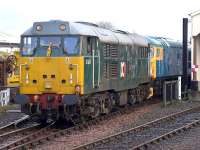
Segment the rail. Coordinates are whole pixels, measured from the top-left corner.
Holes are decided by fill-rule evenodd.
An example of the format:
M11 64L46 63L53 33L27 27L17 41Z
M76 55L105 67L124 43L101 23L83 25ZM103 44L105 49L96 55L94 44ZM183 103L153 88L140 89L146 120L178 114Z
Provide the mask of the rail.
M128 149L141 149L146 148L150 145L148 144L153 144L159 141L159 140L171 137L173 135L190 128L191 127L200 124L200 116L198 119L194 117L190 117L189 123L182 123L182 125L178 127L174 129L169 129L165 128L162 126L163 128L158 128L162 125L166 125L166 122L173 121L177 119L182 116L183 117L187 116L187 114L199 112L200 115L200 107L194 107L196 108L192 108L176 113L157 119L146 123L142 125L135 127L129 129L106 137L75 147L73 150L92 149L96 149L94 148L99 147L105 149L109 149L114 145L115 145L117 140L119 144L121 144L119 139L125 137L130 136L130 134L133 134L132 139L133 140L129 143L138 143L138 138L135 138L135 142L133 137L138 137L142 138L145 137L146 139L146 135L151 135L147 133L153 133L151 129L156 129L156 130L155 134L159 131L159 129L163 132L163 131L167 131L161 134L157 135L156 135L152 135L153 138L147 139L149 140L142 139L140 143L133 146L128 147ZM149 132L144 132L144 134L142 134L142 130L143 131L149 130ZM107 142L107 146L111 146L111 147L105 147ZM159 127L156 127L157 124ZM125 143L126 145L127 147L127 143ZM180 121L179 124L180 125Z

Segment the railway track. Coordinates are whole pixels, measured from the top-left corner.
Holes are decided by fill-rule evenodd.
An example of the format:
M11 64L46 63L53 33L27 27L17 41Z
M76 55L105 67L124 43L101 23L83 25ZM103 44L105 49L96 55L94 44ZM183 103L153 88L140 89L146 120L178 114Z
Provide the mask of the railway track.
M193 108L185 110L181 112L175 113L171 115L164 117L158 119L147 123L121 132L101 139L99 139L90 143L87 143L74 148L74 150L91 149L144 149L148 149L153 144L155 144L162 140L164 140L193 127L200 124L200 107L195 107L197 108Z
M23 123L29 119L30 117L27 115L13 122L7 124L7 125L0 127L0 135L4 134L5 133L16 129L17 126Z
M88 128L101 122L102 121L108 120L123 114L127 114L132 112L136 107L142 107L145 105L147 105L147 103L143 103L138 106L134 107L128 107L124 109L124 108L106 115L101 116L95 119L94 119L84 122L76 124L74 126L64 129L56 129L51 127L54 125L50 125L41 129L35 131L25 136L5 145L1 147L0 146L0 150L14 149L31 148L37 145L42 144L46 142L54 139L60 136L66 135L65 136L72 134L76 131ZM152 104L158 103L158 101L154 101L156 102L149 102ZM30 128L27 128L27 131L30 131ZM23 130L22 128L22 132L24 132Z
M26 116L23 117L17 120L6 125L1 127L0 130L0 149L5 145L7 144L5 143L10 143L14 140L18 138L29 134L29 133L34 131L37 130L40 125L37 123L30 121L30 117L26 115Z
M40 126L40 124L35 124L31 125L27 126L29 127L25 127L9 131L2 134L0 134L0 149L8 143L11 143L12 141L24 136L25 136L31 133L32 132L37 131Z
M29 143L27 142L34 141L38 137L45 136L54 132L58 131L58 129L53 128L53 125L56 123L54 122L42 128L38 129L38 127L41 125L34 125L30 127L25 128L17 130L17 131L10 132L3 135L0 135L4 137L5 135L7 138L7 134L11 135L13 134L16 135L14 134L19 134L22 136L20 136L16 139L14 141L7 143L9 144L4 144L4 145L0 147L0 150L17 149L22 148L24 144Z
M108 115L102 116L96 119L94 119L84 123L78 124L72 127L70 127L66 129L58 129L52 128L52 125L50 125L35 132L24 137L6 145L2 147L0 147L0 150L5 150L10 149L10 150L26 148L31 148L36 145L41 144L47 141L52 140L57 137L65 135L69 135L78 130L84 129L87 128L92 125L98 124L98 122L111 118L118 115L123 112L115 112ZM124 111L123 113L125 113Z

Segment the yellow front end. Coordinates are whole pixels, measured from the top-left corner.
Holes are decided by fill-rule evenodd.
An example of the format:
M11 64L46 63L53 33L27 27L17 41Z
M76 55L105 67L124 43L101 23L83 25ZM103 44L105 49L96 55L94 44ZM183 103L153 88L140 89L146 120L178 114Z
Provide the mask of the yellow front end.
M157 74L157 70L158 72L157 67L158 66L156 66L158 61L162 61L163 59L163 48L155 46L156 47L151 47L151 58L150 62L151 66L151 74L152 80L155 80L157 76L156 77Z
M84 61L83 57L21 57L20 60L20 94L42 94L46 93L63 94L75 94L77 91L80 95L84 93Z
M150 61L151 69L151 76L152 80L155 80L156 78L156 52L155 48L151 48L151 57Z

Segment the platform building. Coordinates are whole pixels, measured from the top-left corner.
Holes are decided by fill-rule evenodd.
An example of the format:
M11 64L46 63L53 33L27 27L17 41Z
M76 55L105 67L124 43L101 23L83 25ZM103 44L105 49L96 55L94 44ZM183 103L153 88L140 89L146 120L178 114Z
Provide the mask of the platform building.
M191 36L192 52L192 59L191 57L192 65L192 75L191 73L192 87L194 89L200 91L200 10L194 12L190 14L189 14L191 18Z

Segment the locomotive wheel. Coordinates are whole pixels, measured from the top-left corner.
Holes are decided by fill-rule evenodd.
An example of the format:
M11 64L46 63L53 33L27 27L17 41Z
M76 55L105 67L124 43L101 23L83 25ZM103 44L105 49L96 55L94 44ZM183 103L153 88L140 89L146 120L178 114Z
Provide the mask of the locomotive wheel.
M94 111L93 109L93 113L91 113L91 117L94 118L98 117L100 114L100 109L98 103L98 101L95 101L95 105L93 107Z
M133 105L136 103L137 99L138 98L134 95L130 95L128 100L128 104L132 106Z
M112 109L112 103L110 97L106 96L104 103L104 107L103 110L105 111L102 111L106 114L110 113Z
M140 96L141 95L137 96L136 102L140 104L141 102L142 104L143 98Z

